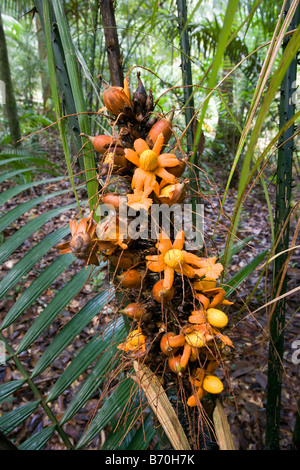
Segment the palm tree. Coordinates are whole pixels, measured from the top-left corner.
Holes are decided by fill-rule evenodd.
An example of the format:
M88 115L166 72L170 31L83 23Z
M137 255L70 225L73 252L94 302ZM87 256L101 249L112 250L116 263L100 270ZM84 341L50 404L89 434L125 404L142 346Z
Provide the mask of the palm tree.
M8 56L6 39L5 34L2 18L1 7L0 8L0 79L4 84L5 95L5 99L3 105L4 113L7 120L10 132L11 142L13 147L17 147L21 138L20 126L19 121L16 99L15 98L14 88L12 79L10 65Z

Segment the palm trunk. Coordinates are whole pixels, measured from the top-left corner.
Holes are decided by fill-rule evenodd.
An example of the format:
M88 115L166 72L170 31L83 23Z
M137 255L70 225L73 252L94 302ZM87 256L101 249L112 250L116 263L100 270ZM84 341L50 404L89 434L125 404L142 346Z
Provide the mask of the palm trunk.
M194 114L194 106L192 82L192 74L190 58L190 44L188 30L186 26L187 18L187 6L185 0L177 0L178 23L179 27L181 52L181 61L183 84L184 107L186 124L187 126L189 125L187 132L187 138L188 152L192 152L194 139L193 130L193 125L191 124Z
M92 47L91 52L91 65L90 69L91 77L94 78L95 68L96 45L97 39L97 33L99 17L98 0L95 1L94 10L94 31ZM89 102L89 109L93 109L94 97L94 90L92 86L90 87Z
M4 114L8 122L9 130L10 130L11 142L14 147L17 147L21 138L21 134L18 114L17 105L15 97L13 84L11 74L6 41L4 29L2 20L1 9L0 10L0 80L4 83L5 91L5 99L3 104Z
M52 98L51 97L51 87L49 77L46 71L42 69L40 73L41 85L42 89L43 107L43 114L47 114L48 110L47 105L48 99ZM38 52L40 61L47 65L47 59L46 48L42 36L43 34L42 27L39 15L35 15L36 28L37 34Z
M114 10L114 4L113 0L100 0L100 10L102 18L102 24L104 29L105 43L108 56L109 70L110 68L111 85L115 86L119 86L123 87L124 77L123 73L122 58L120 51L116 24Z
M268 370L267 404L266 411L267 415L266 428L266 448L271 449L279 449L279 443L282 376L282 364L284 348L285 306L285 297L277 302L276 307L271 317L270 324L270 336ZM286 141L284 145L280 146L278 152L275 221L275 231L279 241L276 248L276 254L281 253L289 248L289 223L286 223L289 217L291 197L292 175L293 145L293 140L288 140L293 134L295 130L291 126L283 135L280 143ZM297 61L296 57L291 63L283 80L281 85L280 112L280 129L294 115L295 107L293 100L293 91L292 84L296 81ZM279 255L274 262L274 297L282 295L286 292L287 277L283 271L287 257L287 252ZM299 20L299 6L290 25L290 29L297 28ZM289 40L288 37L282 47L285 48Z
M74 140L74 144L76 153L80 152L82 145L80 135L80 128L78 120L77 112L70 84L70 80L67 71L64 51L62 45L61 40L52 6L51 5L52 23L52 42L53 52L55 57L57 77L61 96L62 107L65 113L70 116L66 120L72 132ZM45 35L45 27L43 15L43 6L41 0L35 0L35 7L36 7L43 32ZM79 163L82 170L84 170L83 156L79 156Z

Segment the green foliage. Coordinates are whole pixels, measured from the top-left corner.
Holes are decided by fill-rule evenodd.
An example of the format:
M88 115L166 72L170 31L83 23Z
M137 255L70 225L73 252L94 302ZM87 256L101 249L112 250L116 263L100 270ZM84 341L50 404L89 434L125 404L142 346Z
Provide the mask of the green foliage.
M38 264L69 232L68 226L62 226L39 241L15 263L0 282L0 300L10 295L12 303L0 327L0 340L5 342L8 363L17 368L22 377L0 385L0 402L22 395L25 386L30 388L34 397L31 402L17 407L0 417L0 428L8 435L17 427L22 425L40 406L49 419L48 424L19 446L20 450L36 450L44 448L56 432L68 448L84 449L108 424L112 430L102 449L145 449L157 438L153 419L139 395L134 380L120 369L120 357L117 345L126 338L127 331L123 318L112 319L105 328L89 339L79 351L75 351L65 370L45 394L35 383L76 340L103 310L114 294L105 286L104 263L97 269L77 267L73 254L54 256L47 268L39 269ZM202 167L209 171L209 178L215 178L210 162L221 161L228 191L238 168L242 170L242 175L237 174L238 198L234 211L230 233L235 234L246 189L274 149L279 137L276 120L278 87L299 42L299 27L284 55L265 44L271 39L277 25L280 5L275 2L255 2L238 6L237 15L227 17L225 42L220 41L226 10L225 2L215 1L213 13L207 8L207 1L190 2L188 20L185 29L189 31L191 42L190 60L195 81L194 91L195 109L200 110L198 118L203 119L206 141ZM35 133L66 114L66 104L60 94L61 76L69 91L67 104L75 112L96 111L102 104L97 75L102 72L105 79L109 77L101 20L96 9L97 2L83 1L52 2L58 26L54 32L51 28L53 11L46 8L49 2L36 2L43 6L48 64L37 53L36 25L32 17L19 18L28 2L4 1L5 21L19 111L22 135L35 134L16 150L9 147L10 140L4 118L0 117L0 165L4 170L0 177L1 184L14 177L15 185L1 193L0 204L4 204L20 194L42 185L57 184L62 180L61 171L48 157ZM128 1L119 0L116 12L125 71L137 64L142 67L142 77L147 89L152 88L155 96L160 97L158 109L166 112L173 104L180 113L183 102L182 96L180 46L174 2ZM43 212L43 203L66 194L70 188L31 198L1 216L0 233L11 229L22 220L23 225L8 236L2 236L3 242L0 248L0 262L10 262L26 241L52 221L80 206L78 201ZM21 357L37 344L40 337L61 318L63 311L88 282L92 285L94 295L55 336L32 370L28 370ZM24 314L56 280L61 279L70 267L76 271L75 275L61 287L33 321L15 350L6 340L7 328L19 328ZM73 191L77 197L72 170L81 143L71 133L74 121L62 119L57 126ZM96 396L99 400L98 407L77 443L73 445L63 427ZM260 250L251 262L238 272L223 279L227 295L233 294L265 260L269 250ZM108 127L104 119L97 116L82 115L75 119L76 131L100 133ZM220 256L225 264L249 242L250 237L237 243L229 236ZM88 184L88 198L93 202L97 189L95 163L93 158L85 157L85 167L94 184ZM52 90L48 111L43 109L43 100L40 94L40 74L49 71L48 83ZM78 382L77 391L64 412L57 419L55 406L67 390ZM42 212L31 220L23 215L37 206ZM185 128L183 116L178 112L177 134ZM36 268L40 274L33 281L27 282L30 272ZM56 69L59 53L53 48L59 44L61 56L59 74ZM208 105L202 108L204 99L216 85ZM137 409L144 412L145 419L138 421ZM130 76L132 92L135 81L135 69ZM264 184L267 204L272 207ZM106 382L109 377L115 378L108 387ZM40 135L49 136L51 127ZM40 180L40 172L50 175ZM271 67L267 69L267 60L271 60ZM228 140L233 143L229 150Z
M68 422L77 411L81 409L94 393L95 388L100 389L107 373L115 368L118 362L118 351L115 346L126 337L126 330L121 316L117 321L113 321L102 332L98 332L74 357L69 366L49 392L47 397L41 397L38 391L32 387L37 399L13 410L0 418L0 428L8 434L26 420L37 408L41 403L53 424L46 427L22 444L19 449L39 449L44 447L55 431L63 432L61 428L62 424ZM18 286L22 292L5 317L0 328L3 333L10 325L16 324L22 315L75 261L75 257L71 254L56 257L25 290L22 286L30 270L34 268L42 257L65 236L69 233L69 227L64 227L51 233L39 242L15 264L2 280L0 284L1 298L9 294L10 290ZM69 345L102 310L114 294L109 290L104 290L98 284L98 293L68 322L49 345L31 373L20 367L24 378L0 385L0 401L6 400L26 384L31 386L33 378L37 378ZM6 361L19 365L19 358L22 352L33 346L34 342L42 335L61 313L63 309L76 295L82 288L92 272L89 268L80 270L52 299L33 323L14 352L7 342L5 336L0 332L0 337L7 347ZM29 236L41 229L46 222L56 218L58 213L69 212L74 204L48 211L28 222L13 235L7 239L0 249L2 262L8 259ZM96 423L90 432L99 431L114 415L112 410L119 411L128 401L128 393L131 389L132 380L128 379L126 392L123 396L123 387L117 387L111 398L107 398L103 414L98 414ZM59 424L51 408L57 398L87 369L91 369L86 379L70 404ZM18 217L32 207L48 199L57 197L66 191L55 191L51 194L35 198L16 207L14 211L3 216L0 222L1 230L16 222ZM1 204L23 191L24 187L18 185L2 194ZM87 445L90 440L88 435L77 446L81 447ZM47 184L47 180L41 182L30 183L36 185ZM108 416L106 409L111 409Z
M77 449L86 448L108 423L114 424L114 418L119 412L124 419L118 424L105 443L103 449L146 449L155 436L152 418L145 410L145 418L133 433L131 430L140 416L141 405L140 394L134 381L119 369L119 353L117 346L127 336L127 329L121 316L111 320L102 332L98 332L75 354L64 371L44 397L33 384L33 379L37 380L72 343L113 298L113 291L103 287L104 278L101 273L105 263L95 271L92 267L79 269L74 277L58 291L33 322L14 351L7 341L5 331L12 325L17 327L27 309L37 301L41 295L75 263L75 257L71 254L55 256L52 262L24 289L23 285L28 274L49 251L69 233L69 227L62 227L48 235L36 244L13 266L0 283L0 298L9 295L12 290L18 288L20 294L6 315L0 327L0 340L5 342L7 349L7 364L14 363L24 377L0 385L0 401L9 400L16 392L21 393L25 384L32 388L36 400L14 409L0 418L0 428L8 435L42 405L50 421L48 425L19 446L21 450L36 450L44 448L55 432L59 432L65 437L66 445L70 446L62 428L88 403L97 389L104 401L75 447ZM22 353L34 348L35 343L59 317L63 310L80 291L88 280L97 287L97 292L55 336L30 373L21 364ZM61 213L67 213L77 205L73 203L43 213L25 224L6 240L0 249L0 258L2 262L9 260L28 238L38 230L42 230L47 221L53 220ZM19 217L30 209L47 200L58 197L67 191L58 190L43 196L30 199L3 216L0 220L0 231L17 222ZM82 376L80 386L59 421L55 418L54 406L57 400ZM227 285L235 289L252 273L250 267L228 281ZM17 185L2 194L1 204L24 191L25 186ZM106 396L106 386L105 382L110 375L118 379L118 385L114 385L110 393ZM251 239L247 238L235 247L234 254L238 253ZM51 179L41 182L35 182L26 187L50 183ZM257 266L262 257L253 262L252 269ZM60 179L53 179L54 184Z

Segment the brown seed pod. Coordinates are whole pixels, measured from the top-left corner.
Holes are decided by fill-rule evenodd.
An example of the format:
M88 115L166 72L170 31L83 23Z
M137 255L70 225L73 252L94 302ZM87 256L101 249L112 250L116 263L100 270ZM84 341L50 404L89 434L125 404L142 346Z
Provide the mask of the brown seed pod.
M206 368L206 373L209 374L213 374L218 368L220 364L220 361L214 360L210 360Z
M174 204L179 204L184 198L186 194L186 192L184 188L184 184L178 183L176 183L172 185L167 185L162 188L158 197L159 201L163 204L166 204L170 206Z
M146 141L151 149L156 141L156 140L160 133L162 133L164 137L164 146L167 144L172 135L172 122L174 115L175 109L173 106L170 116L167 118L159 119L151 128L146 139Z
M182 356L178 355L176 356L170 356L168 360L168 364L171 371L175 373L180 374L182 369L180 365L181 357Z
M77 258L81 259L85 259L87 256L90 250L91 246L91 239L89 234L87 233L76 233L72 238L70 242L70 248L72 252Z
M124 155L113 153L115 152L107 152L104 159L101 163L101 169L100 176L106 175L111 169L113 173L119 173L125 171L131 166L130 162L126 159Z
M179 164L174 167L166 167L166 170L173 175L178 178L184 173L186 166L186 162L183 160L179 160L178 158Z
M169 342L170 346L174 348L179 347L180 347L184 346L185 342L185 336L184 334L181 334L177 335L169 337Z
M133 95L133 99L135 116L138 121L142 121L144 117L145 107L147 99L147 93L140 77L140 72L137 72L138 84L138 86L136 90Z
M126 167L128 166L128 160L126 159L124 154L122 154L116 153L112 151L113 152L108 152L105 154L105 158L103 163L114 164L112 165Z
M158 280L153 287L152 292L154 299L159 302L169 302L173 299L175 292L175 290L173 286L168 290L164 287L163 282L163 280Z
M102 203L108 205L110 205L117 209L119 208L120 202L120 196L114 193L106 193L102 198Z
M155 116L153 116L148 119L148 120L145 124L145 128L146 130L150 130L153 125L157 122L158 118Z
M83 218L78 222L74 219L71 220L69 224L71 232L72 237L70 242L65 242L57 246L58 251L59 249L60 254L64 254L72 252L76 257L80 259L84 259L88 265L92 264L99 265L99 260L97 254L97 243L94 239L94 235L96 230L97 224L93 218L94 214L93 210L88 217Z
M117 139L113 137L106 135L100 135L92 136L82 133L81 132L80 136L83 136L89 139L93 146L96 151L101 154L104 154L109 151L115 155L120 155L120 156L125 154L123 146L119 143L117 145Z
M205 374L205 370L203 368L199 367L196 367L198 368L194 371L193 376L196 379L202 382L204 378Z
M111 136L105 135L90 136L86 134L82 133L81 132L80 136L84 136L90 140L94 148L98 153L103 154L111 147L112 147L114 140ZM120 149L122 150L121 146ZM124 149L123 152L124 154Z
M197 348L193 347L191 347L191 352L190 361L193 362L197 360L199 360L199 350Z
M132 108L132 104L130 99L125 92L125 90L121 87L114 86L110 86L107 82L102 79L104 86L104 91L102 97L105 106L109 113L115 116L117 116L124 111L126 107Z
M130 270L124 272L118 276L118 278L122 287L126 288L130 288L137 289L141 287L142 279L141 275L139 273L136 269L128 269Z
M172 348L169 343L169 338L175 336L175 333L171 332L168 332L162 336L160 343L160 348L163 353L168 356L175 355L178 349L179 348Z
M150 113L154 110L153 93L153 92L150 88L145 105L145 109L146 113Z
M139 303L129 303L124 309L119 311L120 313L124 314L130 318L134 320L139 320L145 312L146 311L143 305Z
M139 262L139 256L130 252L127 250L122 250L124 251L112 253L109 257L108 255L108 259L111 263L114 266L121 269L130 269L131 267Z

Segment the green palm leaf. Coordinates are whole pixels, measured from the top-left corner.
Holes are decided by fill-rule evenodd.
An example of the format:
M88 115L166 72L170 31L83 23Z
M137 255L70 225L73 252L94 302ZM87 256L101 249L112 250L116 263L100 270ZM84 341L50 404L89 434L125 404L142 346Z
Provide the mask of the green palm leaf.
M155 435L155 429L152 418L150 414L148 414L145 419L141 424L138 429L134 434L132 439L126 449L127 450L146 450L150 444L152 440Z
M35 377L48 367L70 343L94 317L95 315L99 314L103 308L112 297L112 291L106 290L88 301L82 309L66 324L60 332L53 340L44 353L36 365L31 375L31 379Z
M263 252L258 255L249 263L237 273L233 276L230 279L227 283L222 286L226 292L227 297L228 296L232 295L245 279L247 279L255 270L263 260L268 252L268 250L264 250Z
M102 355L95 368L97 371L91 374L95 376L95 380L99 377L103 377L103 371L100 370L99 363L108 366L111 359L117 352L115 345L122 340L123 340L126 335L126 329L122 317L121 317L115 322L111 322L111 324L91 339L88 344L84 346L81 350L75 357L67 368L58 379L47 397L47 402L53 401L71 385L88 367L98 356ZM63 420L65 422L69 419L70 411L64 415ZM82 390L79 394L82 400L84 394ZM69 406L70 409L74 409L72 402ZM87 381L84 386L88 388ZM97 385L94 382L94 387Z
M136 403L137 407L132 409L126 416L126 420L120 422L115 430L109 433L101 449L102 450L146 450L148 447L156 432L152 417L150 413L148 413L136 429L135 425L137 417L137 410L140 404L141 403Z
M57 259L41 273L38 277L24 292L18 299L6 316L0 328L3 329L7 327L15 321L29 306L33 304L36 300L58 277L74 260L74 256L71 254L66 254Z
M83 269L78 273L59 291L34 322L25 335L15 353L19 354L28 348L43 332L53 321L62 310L80 291L89 277L91 270L90 266L88 269Z
M2 192L0 195L0 205L4 204L6 202L11 199L15 196L29 189L42 184L47 184L56 183L63 179L60 176L58 177L52 178L42 181L36 181L15 186Z
M16 379L18 380L13 380L7 383L1 384L0 387L0 402L2 401L11 395L20 388L25 383L25 379Z
M36 410L39 405L39 401L33 401L19 407L11 411L0 417L0 428L3 432L7 434L14 430L15 428L21 424Z
M108 336L107 341L108 343L107 348L98 361L84 382L79 389L69 405L61 421L61 425L65 423L79 411L86 403L95 391L103 382L107 374L113 370L117 366L119 359L119 352L116 347L117 343L115 343L125 338L126 334L126 329L122 324L122 328L114 334L112 342Z
M21 245L25 241L35 232L47 222L56 216L63 212L73 209L75 206L75 204L71 204L71 205L54 209L43 214L37 217L30 221L24 226L21 228L5 242L1 245L0 261L1 263Z
M3 298L18 282L49 250L51 248L67 235L69 231L69 227L65 228L62 228L52 233L46 237L32 248L9 272L0 283L0 298Z
M49 426L34 434L28 439L24 442L17 448L20 450L24 450L28 451L33 450L39 450L43 449L46 444L51 437L53 436L55 429L55 425L51 425L53 426Z
M112 393L105 401L101 409L100 409L92 422L77 444L75 449L79 449L85 446L95 438L99 433L110 421L117 413L121 411L125 414L124 411L127 407L131 397L136 392L137 386L132 380L131 378L127 378L122 381Z
M28 211L37 205L48 200L49 199L61 196L68 193L70 190L61 190L63 191L58 191L54 193L44 195L39 197L33 198L23 203L19 204L13 209L6 213L0 220L0 232L10 225L21 216Z
M28 171L34 170L33 166L28 168L26 168L16 169L12 171L7 171L3 173L0 176L0 183L1 183L8 179L12 178L25 172Z

